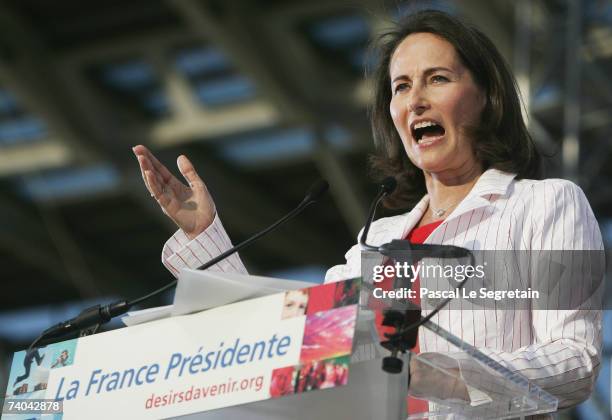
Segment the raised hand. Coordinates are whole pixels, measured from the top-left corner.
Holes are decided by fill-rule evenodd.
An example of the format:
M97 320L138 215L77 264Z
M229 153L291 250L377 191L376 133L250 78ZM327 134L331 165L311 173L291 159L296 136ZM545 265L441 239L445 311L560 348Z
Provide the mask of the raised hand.
M138 160L144 182L150 194L159 204L163 212L175 222L186 234L191 240L207 228L215 218L215 205L204 183L198 175L189 159L185 155L180 155L177 160L177 165L188 185L181 182L143 145L138 145L132 148Z

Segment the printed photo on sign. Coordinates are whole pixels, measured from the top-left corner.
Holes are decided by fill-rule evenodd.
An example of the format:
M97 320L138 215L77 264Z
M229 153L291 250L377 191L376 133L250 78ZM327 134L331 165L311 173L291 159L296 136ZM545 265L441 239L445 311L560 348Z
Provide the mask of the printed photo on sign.
M299 290L292 290L285 292L282 312L281 319L287 319L292 318L298 316L304 316L308 302L309 296L309 289L301 289Z
M292 366L276 369L272 373L272 377L270 387L270 397L275 398L315 390L331 388L338 386L342 386L348 384L350 356L343 356L324 360L315 360L305 364L296 367Z
M59 368L73 364L77 343L77 339L72 340L40 347L15 353L11 367L11 372L7 388L7 395L12 397L21 396L28 398L44 398L50 370Z
M325 389L348 384L350 356L341 357L324 360L315 361L301 366L297 383L296 393L306 392L312 390Z
M309 289L310 293L306 313L308 315L312 315L319 312L327 311L349 305L358 304L359 294L360 279L352 279L344 281L327 284L314 288Z
M295 367L291 366L273 370L270 386L270 397L275 398L293 394L295 390L295 386L297 379L297 374L298 372Z
M351 353L357 312L357 305L352 305L306 316L306 321L300 357L300 363L304 364L311 361L331 358L346 355Z

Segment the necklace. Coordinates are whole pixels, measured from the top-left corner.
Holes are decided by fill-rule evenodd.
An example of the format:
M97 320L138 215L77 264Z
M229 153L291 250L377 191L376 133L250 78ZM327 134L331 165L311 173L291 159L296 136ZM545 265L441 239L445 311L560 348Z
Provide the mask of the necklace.
M445 208L435 208L431 207L432 214L437 218L441 218L445 213L457 203L453 203Z

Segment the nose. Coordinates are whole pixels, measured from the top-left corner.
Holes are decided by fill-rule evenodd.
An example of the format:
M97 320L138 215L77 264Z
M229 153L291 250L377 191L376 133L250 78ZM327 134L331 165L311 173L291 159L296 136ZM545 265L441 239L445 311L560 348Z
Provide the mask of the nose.
M415 86L411 91L408 100L408 106L409 110L417 115L423 114L429 107L429 103L425 97L423 89L419 87Z

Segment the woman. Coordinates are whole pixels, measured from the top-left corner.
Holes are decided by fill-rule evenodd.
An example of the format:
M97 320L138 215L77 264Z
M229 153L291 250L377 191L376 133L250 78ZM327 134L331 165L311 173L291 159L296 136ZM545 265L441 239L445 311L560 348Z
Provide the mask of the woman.
M488 38L479 31L441 12L425 11L411 16L383 38L381 63L376 75L376 93L372 116L373 133L381 155L371 163L381 176L394 175L400 185L385 203L390 207L405 208L423 196L409 213L380 219L372 225L368 241L375 246L418 233L426 243L451 244L475 250L502 250L603 249L601 235L588 202L579 187L565 180L531 181L539 166L539 156L522 120L516 84L502 57ZM559 398L561 407L573 405L588 398L599 370L601 343L601 312L569 310L548 311L504 310L487 317L488 311L462 311L461 316L451 319L451 311L441 312L433 320L515 371L520 372ZM163 251L163 262L175 274L184 266L196 266L231 245L204 184L186 157L178 157L178 167L190 186L184 186L142 145L133 149L139 161L147 187L164 211L181 228L166 244ZM356 245L347 252L345 264L333 267L327 272L326 282L360 276L360 248ZM449 351L448 346L427 331L420 331L419 342L422 351ZM219 270L246 271L237 255L214 267Z

